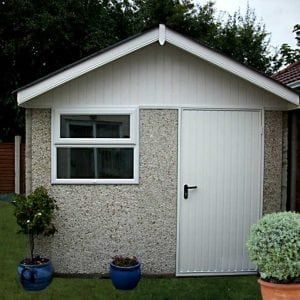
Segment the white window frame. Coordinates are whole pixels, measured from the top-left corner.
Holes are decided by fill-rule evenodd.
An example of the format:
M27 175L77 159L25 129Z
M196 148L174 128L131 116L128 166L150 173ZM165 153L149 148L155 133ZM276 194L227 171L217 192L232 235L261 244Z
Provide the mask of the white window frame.
M138 107L132 108L82 108L60 109L52 109L52 124L51 128L52 132L51 151L51 183L54 184L139 184L139 117L138 119L139 111ZM91 179L83 178L64 178L66 179L57 178L57 149L62 147L75 148L132 148L134 152L133 157L133 178L129 179L115 178L100 179L90 178ZM60 138L60 115L73 115L130 115L130 138Z

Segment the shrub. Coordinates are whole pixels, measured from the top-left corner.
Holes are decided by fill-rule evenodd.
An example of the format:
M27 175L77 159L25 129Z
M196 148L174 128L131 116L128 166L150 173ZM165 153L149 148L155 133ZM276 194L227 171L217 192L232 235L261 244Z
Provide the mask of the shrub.
M122 267L126 267L135 266L139 263L136 257L135 256L131 257L116 256L111 259L113 259L112 263L117 266Z
M56 228L52 222L54 214L54 212L57 208L56 201L48 195L47 190L43 187L39 187L32 193L27 196L21 195L16 195L12 203L15 207L14 214L16 218L18 224L20 228L20 232L28 235L29 241L30 250L31 258L31 263L34 263L34 241L35 237L41 234L48 236L52 235L56 232Z
M300 276L300 271L299 267L300 259L300 214L292 212L280 212L266 215L256 224L251 227L250 237L247 243L250 258L257 266L260 272L262 279L273 282L282 283L292 282Z

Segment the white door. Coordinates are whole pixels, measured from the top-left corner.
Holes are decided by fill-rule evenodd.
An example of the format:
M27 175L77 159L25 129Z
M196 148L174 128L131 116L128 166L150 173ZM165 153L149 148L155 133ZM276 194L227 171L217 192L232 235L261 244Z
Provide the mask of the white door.
M255 223L260 217L261 205L262 173L262 127L261 112L257 110L246 111L230 110L183 110L181 116L180 181L178 210L177 275L208 275L219 274L247 273L255 271L255 267L249 261L245 245L251 224ZM184 185L197 188L186 189L184 196Z

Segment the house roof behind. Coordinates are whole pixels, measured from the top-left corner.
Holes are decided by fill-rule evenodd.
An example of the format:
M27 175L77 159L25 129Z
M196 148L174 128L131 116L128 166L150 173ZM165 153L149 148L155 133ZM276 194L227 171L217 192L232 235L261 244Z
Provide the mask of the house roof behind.
M290 65L284 69L274 74L272 77L278 81L284 84L288 85L294 82L299 81L300 81L300 61L299 61Z
M156 42L163 46L166 42L192 54L235 75L284 99L294 104L299 105L299 97L294 91L271 78L228 57L222 54L192 40L160 24L159 28L140 34L105 49L53 73L21 88L16 91L18 103L20 105L42 94L82 75L142 48Z

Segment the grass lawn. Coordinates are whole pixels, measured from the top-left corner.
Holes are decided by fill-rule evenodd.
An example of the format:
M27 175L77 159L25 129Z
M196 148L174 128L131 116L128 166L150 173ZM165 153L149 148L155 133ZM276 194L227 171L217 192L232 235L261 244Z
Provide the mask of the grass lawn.
M0 299L24 300L29 299L52 299L56 300L65 299L155 299L209 299L214 300L233 299L240 300L247 299L251 300L260 299L260 295L256 276L220 277L177 278L143 278L136 289L132 291L118 291L114 289L109 279L85 279L63 278L55 278L49 288L41 292L26 292L20 287L16 273L16 265L26 254L26 243L24 235L16 235L17 227L13 214L13 208L11 204L0 201L0 256L1 260L0 275Z

